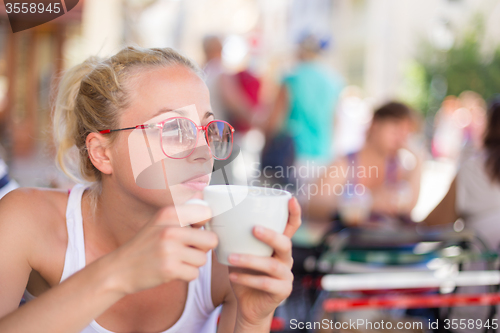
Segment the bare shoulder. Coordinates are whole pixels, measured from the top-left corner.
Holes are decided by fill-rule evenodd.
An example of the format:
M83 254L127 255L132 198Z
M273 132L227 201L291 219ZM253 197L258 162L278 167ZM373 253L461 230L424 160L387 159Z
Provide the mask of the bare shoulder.
M64 237L66 231L61 221L65 221L65 212L67 200L67 192L59 190L35 188L20 188L10 192L0 200L0 234L11 239L15 239L20 244L25 242L32 243L39 239L44 239L41 236L49 234L58 237Z
M13 217L18 219L19 223L25 223L40 224L40 221L47 220L53 220L54 214L59 215L65 211L67 199L67 192L60 190L37 188L19 188L10 192L0 200L0 216L5 217ZM11 224L6 221L0 220L0 223L7 224Z

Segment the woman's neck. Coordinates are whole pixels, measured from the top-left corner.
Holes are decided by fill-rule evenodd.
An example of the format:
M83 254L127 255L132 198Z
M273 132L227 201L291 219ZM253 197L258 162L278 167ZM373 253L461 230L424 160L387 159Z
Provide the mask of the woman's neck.
M89 193L85 193L82 204L82 213L87 219L89 226L94 232L94 237L102 251L109 252L117 248L135 236L140 229L149 221L154 217L158 209L146 204L127 194L122 190L108 183L102 187L102 191L98 196L96 201L95 210L91 206L90 197Z

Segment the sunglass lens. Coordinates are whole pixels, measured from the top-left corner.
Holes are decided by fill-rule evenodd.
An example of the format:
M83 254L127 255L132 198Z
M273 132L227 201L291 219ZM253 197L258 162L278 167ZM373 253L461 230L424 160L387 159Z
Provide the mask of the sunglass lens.
M162 146L165 154L172 158L184 158L188 156L196 146L197 130L196 125L190 120L182 118L173 118L164 123L162 131Z
M215 121L211 122L207 129L208 142L212 152L213 156L217 159L221 160L226 159L230 156L232 149L233 145L232 138L232 130L230 126L226 123L222 121Z

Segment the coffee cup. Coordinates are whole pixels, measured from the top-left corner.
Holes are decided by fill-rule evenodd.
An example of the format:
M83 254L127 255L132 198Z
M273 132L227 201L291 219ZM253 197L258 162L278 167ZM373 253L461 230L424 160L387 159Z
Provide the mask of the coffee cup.
M247 254L259 256L272 256L273 248L257 239L252 232L254 226L262 226L280 233L284 232L288 219L288 202L291 198L291 194L286 191L270 188L233 185L211 185L204 189L204 199L212 210L212 219L205 225L207 229L216 233L219 239L219 243L215 251L219 262L229 266L228 258L229 254Z

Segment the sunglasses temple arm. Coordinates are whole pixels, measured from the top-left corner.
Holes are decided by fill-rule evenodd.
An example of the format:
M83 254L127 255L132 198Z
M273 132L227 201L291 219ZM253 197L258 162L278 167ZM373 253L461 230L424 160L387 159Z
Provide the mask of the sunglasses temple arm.
M138 125L132 128L133 129L149 129L156 128L159 126L156 124L145 124L141 125Z

